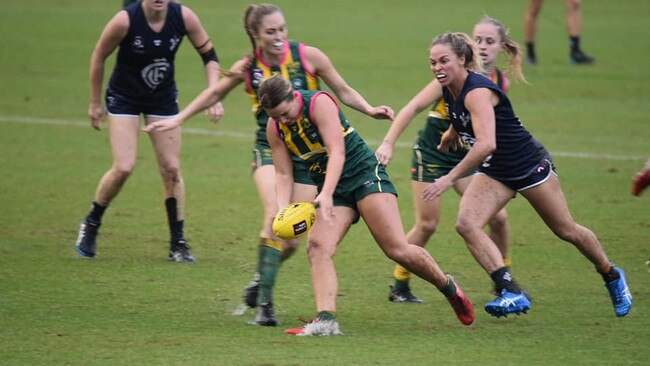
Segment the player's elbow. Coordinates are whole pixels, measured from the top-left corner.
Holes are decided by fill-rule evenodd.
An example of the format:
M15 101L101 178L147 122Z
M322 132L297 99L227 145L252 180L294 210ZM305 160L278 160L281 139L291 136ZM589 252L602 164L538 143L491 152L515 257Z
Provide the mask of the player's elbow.
M496 149L496 141L479 141L471 148L477 151L480 155L486 157L493 153Z
M488 154L488 155L493 153L496 149L497 148L496 141L491 141L490 143L486 144L486 145L485 149Z

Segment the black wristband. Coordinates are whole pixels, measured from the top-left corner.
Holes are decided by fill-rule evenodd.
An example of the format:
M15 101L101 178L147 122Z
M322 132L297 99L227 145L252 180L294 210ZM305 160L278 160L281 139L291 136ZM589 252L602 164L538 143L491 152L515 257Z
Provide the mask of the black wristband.
M219 61L216 53L214 47L205 53L201 54L201 58L202 58L204 64L206 64L210 62L210 61L214 61L218 63Z

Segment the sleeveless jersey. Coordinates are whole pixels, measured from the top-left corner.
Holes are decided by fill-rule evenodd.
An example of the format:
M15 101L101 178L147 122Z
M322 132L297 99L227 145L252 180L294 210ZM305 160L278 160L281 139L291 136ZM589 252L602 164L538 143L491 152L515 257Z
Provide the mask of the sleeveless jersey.
M428 115L425 128L418 133L418 138L412 148L416 150L421 148L427 149L429 154L440 162L445 162L452 166L456 165L463 159L468 150L463 149L456 151L442 152L436 148L440 143L442 134L450 127L449 116L444 97L435 102L431 110ZM491 79L499 88L505 92L509 84L504 74L496 68L493 73L490 75Z
M183 38L187 33L181 12L181 5L174 2L169 2L165 24L160 32L153 31L149 26L140 2L137 2L126 7L129 18L129 29L127 34L120 44L115 67L108 87L115 92L126 97L150 100L157 100L177 93L174 75L174 63L175 55Z
M283 58L279 65L275 66L270 65L263 57L261 50L257 50L252 66L246 75L246 91L252 99L252 110L256 117L259 128L265 132L268 116L264 110L260 107L257 92L262 81L267 79L279 72L284 79L289 81L295 90L319 90L320 86L318 78L309 70L305 68L304 49L305 45L301 43L290 41L292 42L285 42L285 49Z
M491 90L499 96L499 102L494 108L496 123L496 149L491 156L487 157L478 170L496 179L507 180L520 179L528 175L531 171L544 157L544 149L540 149L541 144L535 140L524 127L514 112L507 96L497 85L484 76L474 72L470 72L458 97L455 101L448 88L443 86L443 94L449 113L450 120L455 130L466 144L471 147L476 142L470 114L465 107L464 103L466 95L472 90L479 88L486 88Z
M325 91L308 91L302 90L296 92L295 96L302 104L302 116L297 122L289 125L274 121L276 134L285 144L292 155L308 164L310 173L316 182L322 181L326 172L327 160L327 151L318 130L318 121L311 118L311 111L313 107L313 102L316 96L321 95L329 97L338 105L334 97ZM346 157L345 163L341 178L354 176L361 168L363 164L368 164L369 159L376 163L374 153L351 125L339 107L339 117L341 128L341 132L344 136Z

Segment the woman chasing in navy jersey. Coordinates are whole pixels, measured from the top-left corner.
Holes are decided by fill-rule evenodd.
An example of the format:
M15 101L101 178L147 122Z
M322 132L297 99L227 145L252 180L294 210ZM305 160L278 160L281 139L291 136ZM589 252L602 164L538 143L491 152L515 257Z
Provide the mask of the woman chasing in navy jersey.
M415 223L406 236L409 243L425 246L437 228L441 215L441 196L431 200L425 200L419 195L425 187L450 171L468 153L464 146L454 151L444 152L437 149L442 135L449 127L450 123L445 101L442 97L442 87L434 75L432 80L409 101L399 112L376 152L378 158L386 167L393 158L393 151L397 140L416 116L426 108L430 108L425 125L418 133L412 148L411 181L416 217ZM474 26L473 36L479 48L479 53L484 65L482 72L506 93L510 84L504 72L498 69L496 65L498 56L503 52L507 54L508 62L508 73L518 81L525 81L522 71L522 50L518 43L508 36L505 26L496 19L485 16ZM509 231L506 209L502 208L488 223L491 238L499 249L507 267L511 264L510 254ZM410 288L410 273L397 263L393 271L394 282L388 297L389 301L400 302L423 303L421 299L413 294ZM455 182L453 188L462 195L473 175L473 171Z
M505 206L518 192L527 199L547 225L558 237L573 244L585 257L591 261L602 276L611 297L616 315L622 317L627 315L632 305L632 299L623 270L611 264L593 231L576 223L571 216L550 156L544 147L531 136L514 113L509 99L500 88L483 75L468 70L481 70L481 62L476 44L465 33L445 33L434 39L430 52L430 63L437 80L442 85L443 95L452 125L443 135L439 148L445 152L460 139L471 148L466 156L448 173L427 186L422 192L422 197L426 200L434 199L453 186L455 182L474 169L478 170L462 196L456 226L457 230L466 242L471 253L492 279L498 292L497 298L485 305L485 310L492 315L498 317L514 313L527 312L532 306L530 300L518 285L506 266L496 245L482 229L491 217Z

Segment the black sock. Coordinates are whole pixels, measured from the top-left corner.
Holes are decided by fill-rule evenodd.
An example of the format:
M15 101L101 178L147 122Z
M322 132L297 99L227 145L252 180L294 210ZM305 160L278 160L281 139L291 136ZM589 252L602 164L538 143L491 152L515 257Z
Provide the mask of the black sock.
M533 60L536 59L535 46L536 45L532 42L527 42L526 45L527 54L528 58Z
M490 275L495 284L495 287L498 293L499 293L504 289L509 292L518 294L522 292L518 285L510 273L509 268L504 266L504 267L498 269L492 273Z
M170 197L165 200L165 204L167 213L170 233L170 237L172 241L177 241L184 238L184 220L178 220L177 213L177 201L175 197Z
M85 222L94 226L100 226L101 224L102 217L107 207L108 206L102 206L97 203L98 202L93 201L91 207L91 209L89 213L85 218Z
M578 52L580 49L580 37L578 36L570 36L570 48L571 52Z
M611 282L620 278L620 274L615 269L614 265L613 264L610 268L609 272L605 273L600 273L605 283L611 283Z

